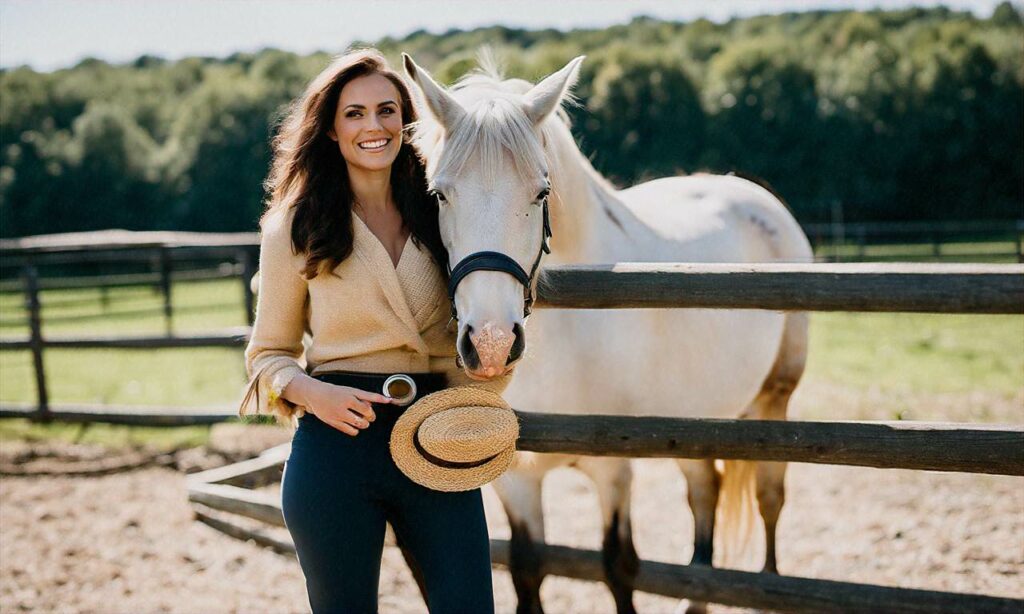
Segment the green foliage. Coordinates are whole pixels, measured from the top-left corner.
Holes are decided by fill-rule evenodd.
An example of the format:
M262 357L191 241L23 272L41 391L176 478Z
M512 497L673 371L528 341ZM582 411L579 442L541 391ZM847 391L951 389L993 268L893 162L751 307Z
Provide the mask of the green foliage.
M580 105L570 109L576 135L598 169L620 185L680 172L737 170L763 177L790 202L802 222L825 221L834 203L842 203L847 221L926 219L1019 218L1024 213L1024 19L1014 4L1002 3L987 20L942 8L860 12L807 12L713 22L670 23L644 17L602 30L532 31L497 26L435 35L420 30L400 40L387 38L375 43L395 64L404 50L449 84L472 68L479 48L489 46L503 59L509 76L535 80L580 54L588 54L577 90ZM302 56L271 49L237 54L224 59L189 58L171 63L148 55L120 67L92 59L53 73L38 73L26 68L0 71L0 236L105 228L229 231L255 229L270 159L269 140L285 109L331 58L325 53Z

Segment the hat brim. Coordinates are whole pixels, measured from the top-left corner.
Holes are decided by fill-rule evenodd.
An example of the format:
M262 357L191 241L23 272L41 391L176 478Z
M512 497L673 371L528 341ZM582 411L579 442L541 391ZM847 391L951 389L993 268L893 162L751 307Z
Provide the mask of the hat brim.
M446 492L457 492L475 489L495 479L508 469L514 458L515 448L512 444L485 462L469 467L444 467L429 460L417 449L415 438L420 425L430 416L449 409L461 407L487 407L502 411L513 411L501 396L493 392L469 386L461 386L446 389L423 397L403 412L393 428L390 441L390 452L397 467L414 482L431 489Z

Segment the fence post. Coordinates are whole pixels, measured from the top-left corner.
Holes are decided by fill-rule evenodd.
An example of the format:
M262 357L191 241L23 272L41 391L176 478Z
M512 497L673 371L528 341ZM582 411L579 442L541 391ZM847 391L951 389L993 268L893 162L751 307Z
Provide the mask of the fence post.
M247 324L252 326L254 322L255 299L251 284L252 277L256 274L256 268L248 251L243 249L239 251L238 260L241 265L241 278L244 296L244 304Z
M36 268L32 265L27 263L23 269L24 285L26 296L26 307L29 312L30 336L30 343L36 378L38 406L35 419L41 422L49 422L51 419L49 407L43 357L44 344L41 331L41 305L39 297L38 276Z
M160 284L164 302L164 310L166 329L167 336L173 336L172 314L171 264L168 247L159 247L160 276Z

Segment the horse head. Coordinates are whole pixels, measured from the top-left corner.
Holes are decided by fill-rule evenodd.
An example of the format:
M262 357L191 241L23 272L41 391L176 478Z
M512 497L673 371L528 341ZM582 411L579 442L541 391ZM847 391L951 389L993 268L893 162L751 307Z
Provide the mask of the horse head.
M426 163L429 186L438 199L440 231L449 255L453 320L458 322L457 349L466 374L475 379L489 379L506 374L524 354L526 344L524 324L532 306L538 267L550 234L547 203L551 188L544 146L543 125L557 110L575 82L582 56L534 85L518 80L503 81L494 70L465 77L449 91L442 87L407 55L403 55L405 70L418 89L424 107L415 142Z

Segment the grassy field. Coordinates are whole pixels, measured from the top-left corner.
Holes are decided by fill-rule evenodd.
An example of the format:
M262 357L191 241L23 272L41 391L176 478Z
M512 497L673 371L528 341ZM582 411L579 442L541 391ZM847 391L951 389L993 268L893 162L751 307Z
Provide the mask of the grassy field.
M816 249L816 257L839 258L843 261L873 260L888 261L936 261L933 243L899 243L866 245L863 249L855 243L848 243L843 244L823 245ZM987 241L985 242L967 242L943 243L940 247L940 259L959 262L1018 263L1018 258L1013 255L1018 247L1013 241Z
M950 315L870 313L814 313L811 320L811 350L805 384L837 387L853 394L912 395L984 393L1012 399L1024 393L1024 316ZM245 380L241 349L201 349L133 350L48 350L45 357L51 403L101 403L122 405L215 406L234 408ZM160 295L147 288L111 289L107 307L101 307L99 290L49 291L42 293L44 335L59 336L82 334L159 334L165 331ZM177 283L172 290L176 313L172 325L176 332L210 331L245 324L240 283L235 280ZM35 385L31 357L27 351L0 352L0 401L35 402ZM5 294L0 295L0 336L8 338L28 335L21 295ZM0 421L0 438L26 435L28 427L12 430L13 421ZM132 312L149 309L155 312L144 316ZM107 435L115 441L123 435ZM853 416L822 416L838 419Z

